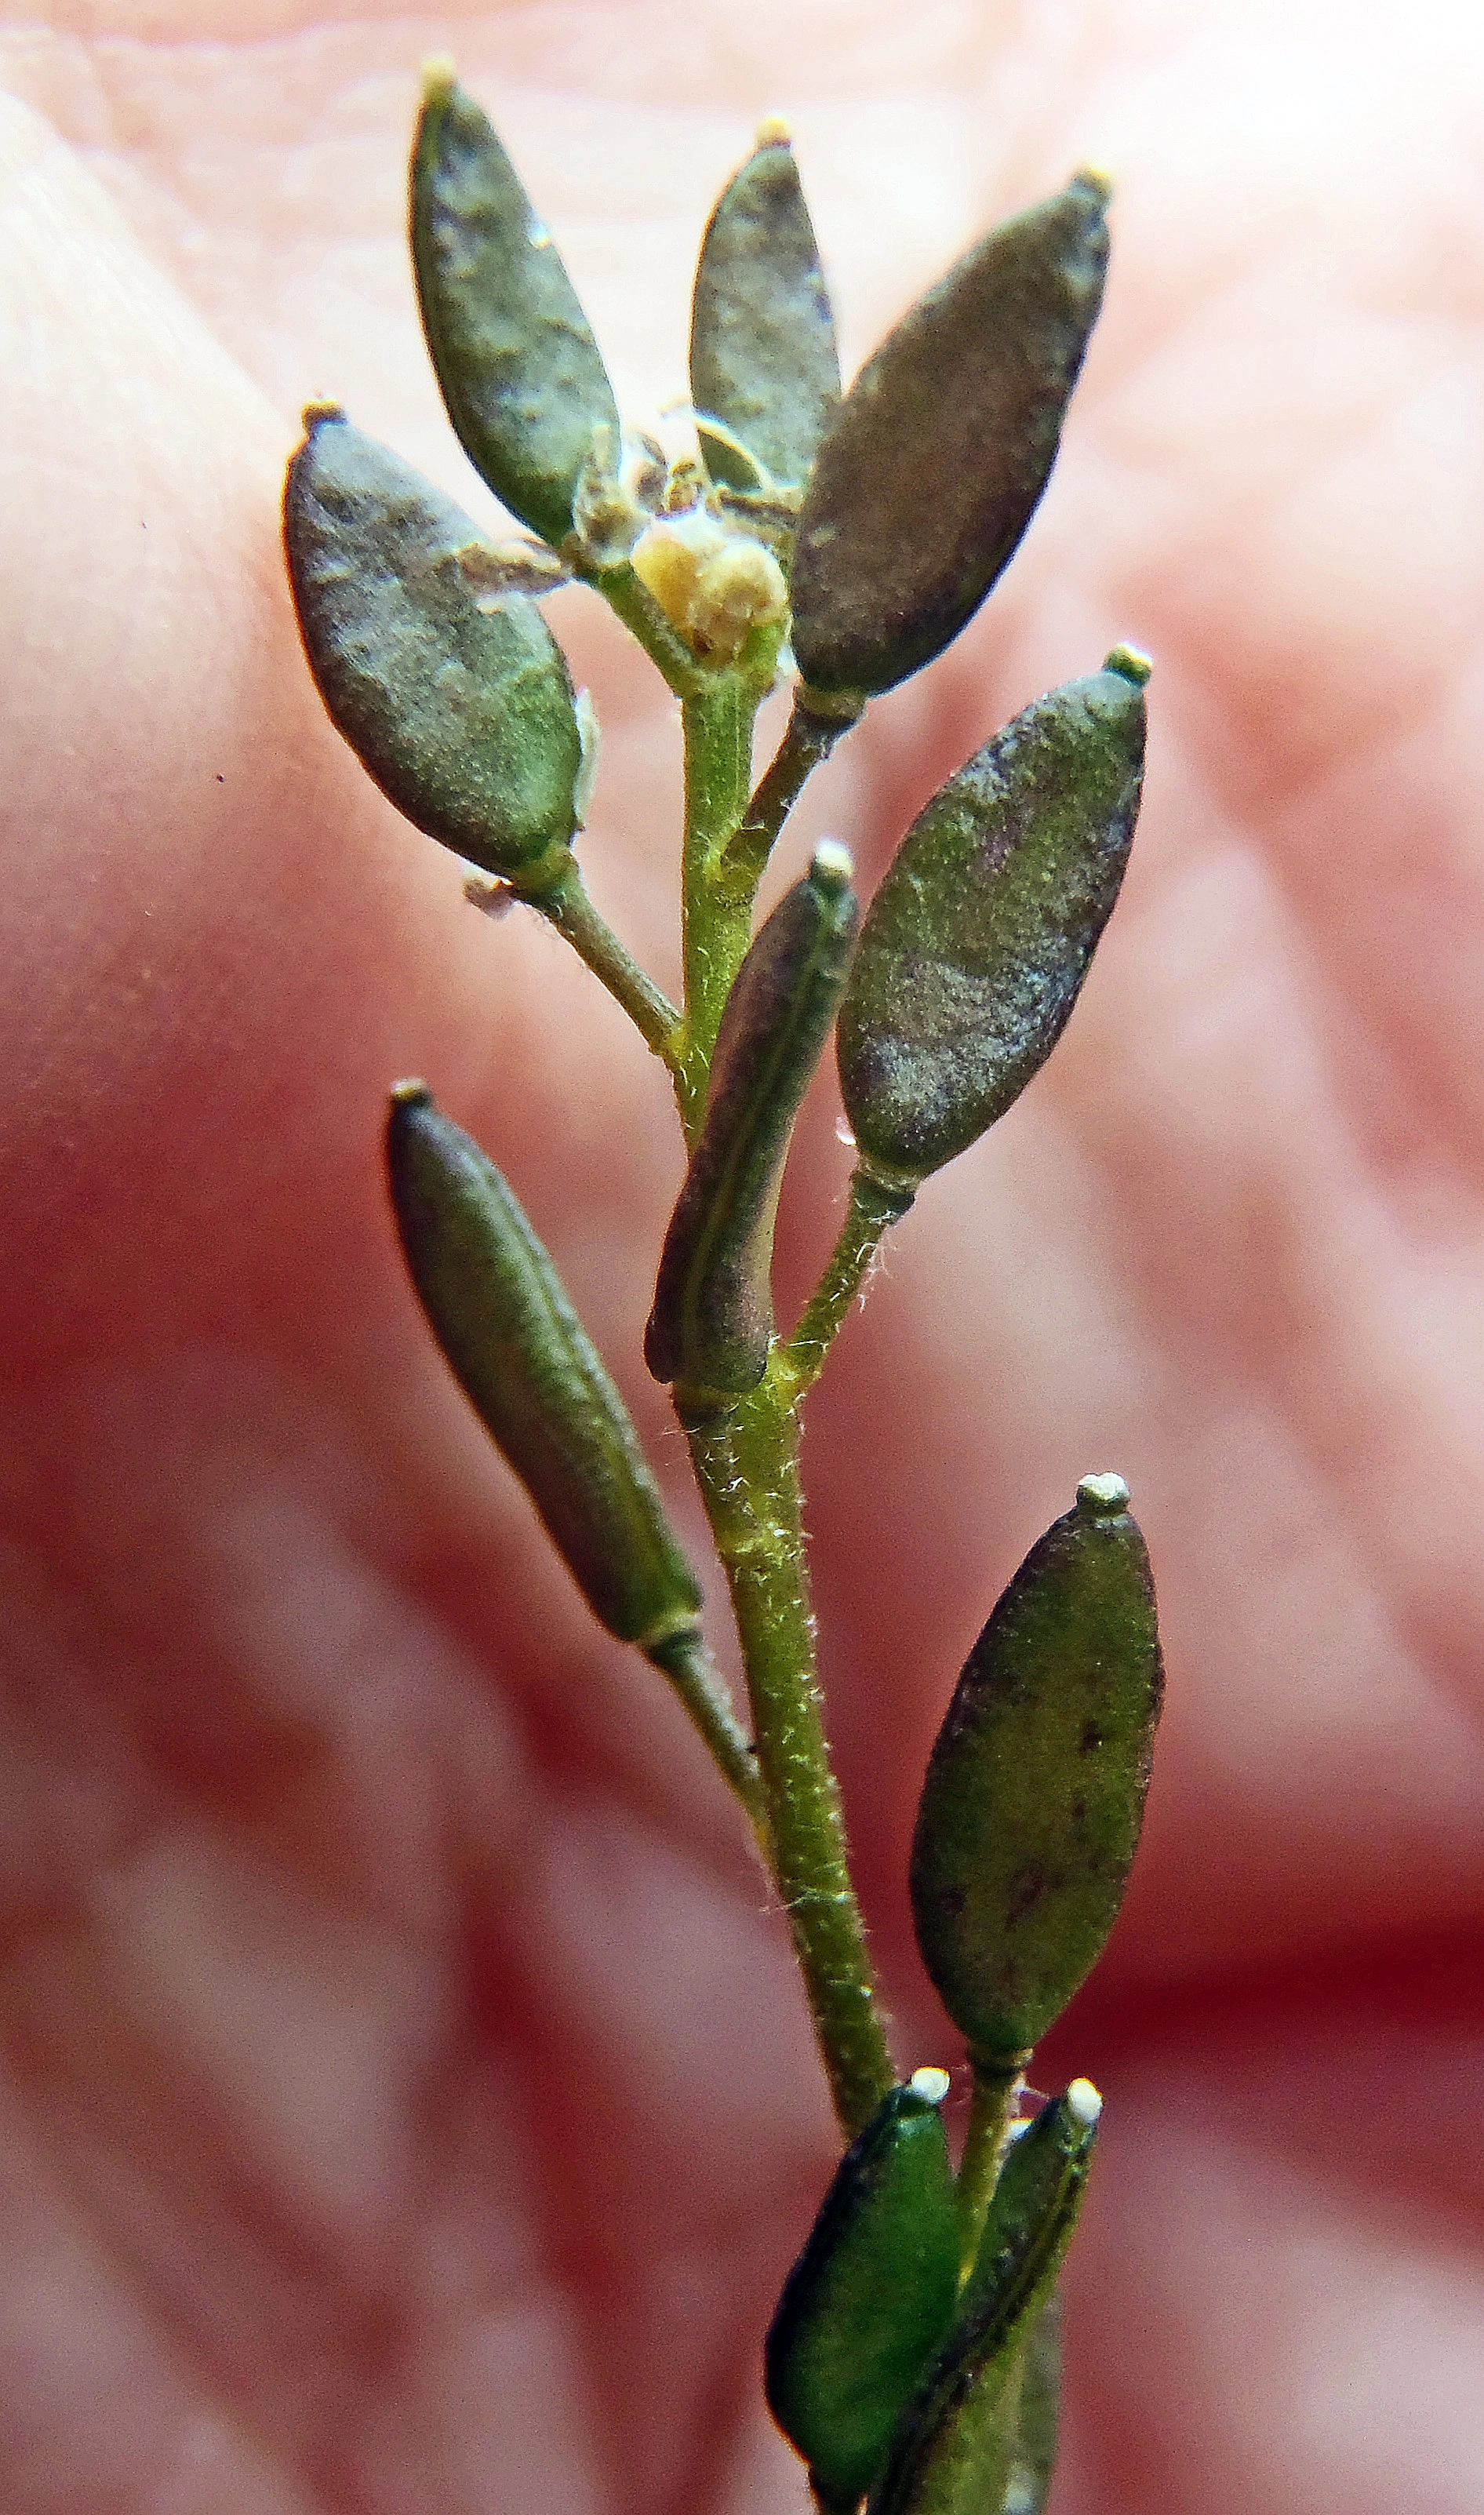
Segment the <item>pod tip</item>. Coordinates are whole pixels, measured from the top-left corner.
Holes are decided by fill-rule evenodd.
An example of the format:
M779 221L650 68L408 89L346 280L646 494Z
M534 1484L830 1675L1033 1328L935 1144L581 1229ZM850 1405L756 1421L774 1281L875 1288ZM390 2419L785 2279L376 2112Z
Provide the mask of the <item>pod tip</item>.
M949 2073L941 2068L924 2067L914 2072L908 2082L909 2092L934 2107L941 2104L948 2093L950 2082Z
M393 1083L389 1096L393 1107L408 1107L431 1106L433 1102L433 1094L427 1083L420 1078L406 1078Z
M1118 643L1105 657L1102 670L1117 674L1141 687L1149 680L1153 668L1152 660L1146 653L1127 643Z
M787 119L780 114L774 113L763 117L758 126L754 144L758 150L777 145L792 145L792 128Z
M311 433L318 425L325 423L345 424L347 416L344 405L332 396L313 396L304 404L302 414L302 424L307 434Z
M451 97L458 83L457 66L451 55L437 54L427 58L422 64L420 75L422 96L425 107L445 103Z
M1090 2130L1097 2122L1103 2107L1103 2101L1099 2092L1088 2080L1080 2078L1073 2081L1066 2090L1064 2100L1067 2112L1076 2127L1082 2130Z
M1095 196L1099 207L1104 206L1113 192L1113 184L1110 175L1100 167L1084 165L1076 171L1069 188L1080 188Z
M1114 1471L1085 1475L1077 1486L1077 1504L1084 1512L1092 1517L1108 1517L1120 1515L1127 1509L1131 1497L1130 1488L1126 1480Z
M811 862L810 877L827 894L836 895L847 888L853 880L853 858L847 845L836 839L824 838L817 844Z

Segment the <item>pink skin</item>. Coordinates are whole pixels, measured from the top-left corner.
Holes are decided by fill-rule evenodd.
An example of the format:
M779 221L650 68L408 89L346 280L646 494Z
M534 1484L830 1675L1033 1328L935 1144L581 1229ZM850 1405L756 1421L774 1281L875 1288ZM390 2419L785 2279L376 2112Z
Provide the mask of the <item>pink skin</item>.
M1116 278L1048 508L988 614L925 682L880 707L802 812L787 864L825 826L873 878L917 804L1010 710L1122 636L1157 656L1149 801L1126 900L1048 1074L985 1146L931 1184L813 1408L809 1449L826 1677L902 2067L955 2058L906 1929L902 1869L916 1778L964 1649L1077 1474L1128 1473L1160 1573L1173 1685L1146 1847L1106 1969L1037 2066L1055 2084L1086 2072L1107 2098L1103 2155L1071 2282L1072 2374L1056 2515L1475 2515L1484 2498L1484 2177L1478 2165L1484 1772L1484 673L1478 133L1484 71L1468 16L1444 1L575 8L423 20L288 1L111 0L1 12L6 605L0 2498L9 2515L784 2515L803 2488L753 2403L757 2344L830 2157L830 2126L777 1917L765 1909L737 1823L659 1681L595 1630L444 1376L402 1281L377 1175L386 1086L423 1072L508 1169L614 1361L699 1546L666 1412L637 1361L680 1144L660 1075L594 984L535 924L467 909L454 862L399 823L323 720L297 647L276 544L276 492L299 400L334 390L363 423L475 500L421 360L399 238L401 166L419 53L447 45L501 117L642 416L680 388L687 257L711 196L766 109L791 116L855 359L911 294L987 219L1092 160L1117 176ZM599 900L674 983L672 712L586 596L554 613L600 708L606 750L586 854ZM781 1277L798 1298L831 1233L845 1161L826 1092L789 1191Z

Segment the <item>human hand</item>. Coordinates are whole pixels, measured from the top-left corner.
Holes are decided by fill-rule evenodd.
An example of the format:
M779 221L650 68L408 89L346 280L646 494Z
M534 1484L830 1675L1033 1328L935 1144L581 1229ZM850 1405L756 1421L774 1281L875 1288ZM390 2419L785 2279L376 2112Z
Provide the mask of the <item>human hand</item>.
M292 5L53 11L50 31L0 21L11 380L6 412L5 1697L0 2496L15 2515L763 2515L803 2501L788 2453L752 2412L759 2333L830 2161L803 2010L730 1810L654 1675L590 1622L446 1378L402 1279L379 1184L387 1084L427 1075L495 1154L560 1261L678 1495L680 1464L637 1362L655 1252L680 1171L665 1079L544 930L475 918L452 861L398 823L317 708L299 650L275 539L296 404L333 391L354 418L471 498L417 343L400 231L402 160L420 54L447 22ZM902 1876L926 1749L961 1658L1013 1564L1088 1466L1126 1471L1156 1558L1172 1688L1147 1833L1124 1922L1040 2071L1104 2087L1101 2162L1069 2277L1069 2389L1056 2515L1474 2515L1484 2470L1479 2082L1479 286L1468 166L1481 76L1439 0L1337 29L1318 10L1025 13L1012 27L883 8L500 17L454 31L549 217L638 414L681 379L686 265L707 204L765 109L790 112L851 350L990 219L1094 158L1117 175L1114 281L1044 514L981 620L933 675L872 711L791 838L845 836L867 882L931 786L1011 710L1122 636L1157 660L1145 816L1133 874L1075 1021L1045 1074L994 1136L925 1191L812 1404L808 1464L827 1684L899 2061L953 2058L910 1952ZM584 843L599 904L671 979L675 736L651 673L579 594L553 613L607 737ZM845 1155L818 1094L785 1208L780 1272L797 1298L830 1239Z

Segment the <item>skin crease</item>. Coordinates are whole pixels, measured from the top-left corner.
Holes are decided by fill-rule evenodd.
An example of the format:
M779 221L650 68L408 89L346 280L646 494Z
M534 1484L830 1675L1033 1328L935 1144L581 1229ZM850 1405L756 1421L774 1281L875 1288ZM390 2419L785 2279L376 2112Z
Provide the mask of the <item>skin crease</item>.
M758 2343L832 2158L830 2124L776 1917L719 1786L653 1673L598 1635L442 1372L399 1274L377 1173L390 1081L425 1073L526 1200L621 1378L696 1548L676 1439L637 1359L679 1136L658 1072L594 984L533 925L462 905L457 868L372 792L319 711L297 645L275 541L280 471L309 392L326 391L483 513L422 362L399 233L401 177L420 56L440 48L498 113L641 417L681 389L687 257L762 113L794 129L843 311L847 365L988 219L1063 182L1080 161L1118 179L1109 304L1044 514L984 617L925 680L875 710L811 792L774 870L778 886L829 827L854 846L866 883L934 784L1013 709L1122 637L1156 656L1148 800L1133 871L1083 1004L1051 1065L992 1138L927 1188L812 1405L808 1458L825 1678L901 2067L957 2057L915 1964L902 1886L917 1777L957 1668L998 1589L1086 1469L1118 1467L1148 1534L1161 1590L1172 1688L1144 1847L1125 1916L1096 1982L1037 2061L1038 2080L1092 2076L1107 2098L1102 2152L1068 2283L1070 2377L1054 2515L1473 2515L1484 2500L1484 2176L1477 1992L1484 1907L1484 656L1479 417L1484 66L1465 15L1446 5L514 7L420 18L183 0L0 11L0 290L4 292L3 1689L0 1709L0 2496L10 2515L784 2515L804 2490L755 2404ZM594 687L606 751L585 854L598 902L675 983L671 711L584 596L552 617ZM779 1286L797 1301L832 1236L845 1163L826 1087L811 1105L789 1186Z

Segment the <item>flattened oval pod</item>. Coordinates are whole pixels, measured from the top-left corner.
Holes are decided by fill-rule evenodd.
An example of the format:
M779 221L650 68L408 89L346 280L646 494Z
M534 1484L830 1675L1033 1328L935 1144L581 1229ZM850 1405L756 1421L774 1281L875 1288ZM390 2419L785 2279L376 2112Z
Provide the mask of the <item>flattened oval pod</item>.
M1143 1538L1128 1510L1128 1486L1113 1475L1083 1478L1075 1505L1035 1545L998 1603L968 1661L930 1756L917 1818L909 1877L917 1936L926 1966L976 2062L991 2074L1012 2073L1064 2007L1095 1962L1117 1915L1138 1840L1164 1682L1153 1586Z
M618 412L601 353L564 268L485 114L456 81L450 63L430 64L411 165L410 213L412 253L425 333L449 417L474 465L513 514L556 546L571 531L577 485L600 429L619 444Z
M826 841L816 852L809 875L789 891L761 928L737 973L719 1027L703 1125L665 1240L643 1350L651 1373L697 1403L730 1402L758 1383L765 1370L773 1328L770 1271L775 1216L786 1156L800 1106L824 1046L849 964L857 917L847 849Z
M700 251L693 291L689 359L691 391L703 451L713 478L745 491L767 485L802 485L809 474L824 429L840 398L840 377L833 313L790 141L765 129L754 153L726 185L712 213ZM750 463L706 425L707 414L721 419L754 460Z
M1100 304L1109 245L1103 213L1109 187L1102 177L1084 171L1056 196L992 229L902 318L860 372L825 435L800 517L793 577L794 648L804 682L819 692L880 693L921 668L948 644L977 608L1015 549L1044 489L1057 449L1062 420Z
M867 2515L997 2515L1004 2507L1017 2450L1026 2363L1038 2319L1051 2300L1085 2191L1102 2100L1086 2081L1075 2081L1064 2096L1048 2105L1009 2151L994 2197L981 2249L950 2331L902 2414Z
M826 2507L854 2508L882 2463L895 2421L951 2321L959 2284L954 2184L939 2108L949 2082L941 2071L924 2071L891 2091L842 2161L804 2250L786 2283L764 2345L765 2392L773 2416L808 2463L816 2494Z
M499 1171L465 1133L437 1110L425 1084L407 1082L392 1092L387 1144L390 1184L404 1254L429 1322L458 1381L531 1499L596 1615L611 1632L652 1654L698 1627L701 1589L666 1521L659 1494L624 1404L571 1305L551 1259Z
M352 427L334 406L310 406L304 441L290 462L285 485L284 531L290 578L307 654L327 711L380 787L415 825L473 862L534 895L560 876L574 830L582 742L566 662L531 598L521 593L486 590L493 557L468 515L400 458Z
M1010 1106L1049 1056L1067 1021L1123 882L1141 795L1147 660L1119 646L1098 673L1054 689L1016 717L947 781L914 823L871 902L840 1017L837 1055L845 1109L863 1159L887 1180L912 1185L963 1151Z

